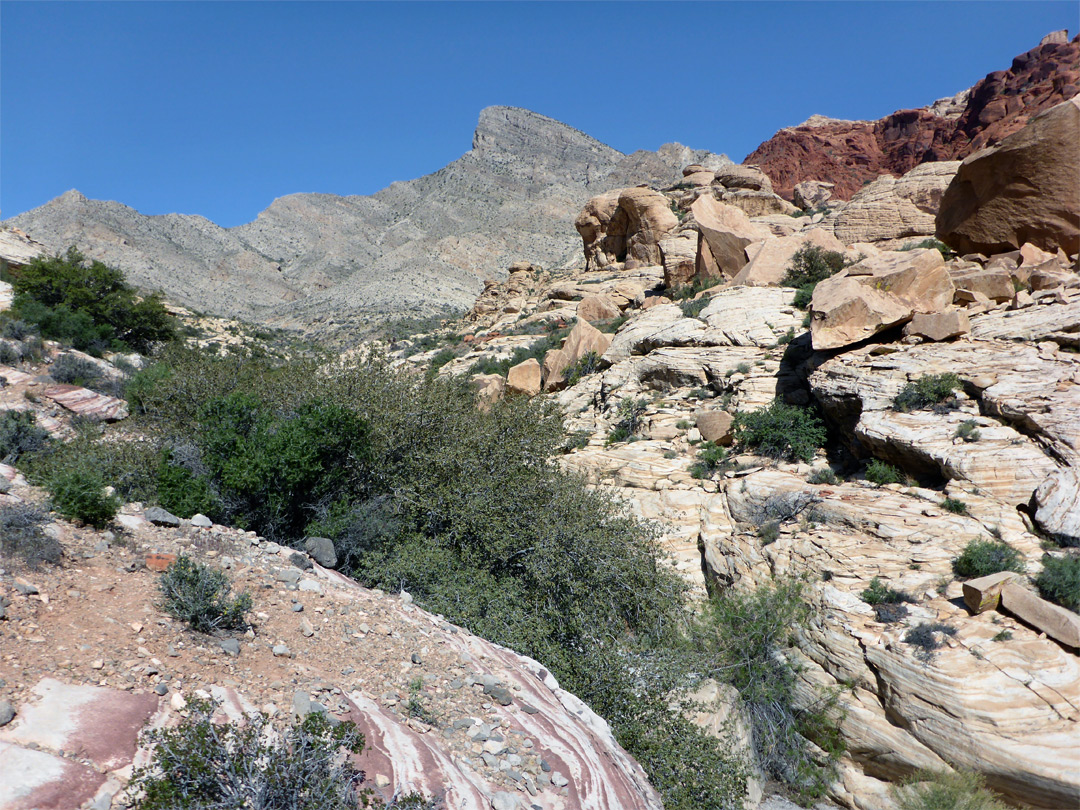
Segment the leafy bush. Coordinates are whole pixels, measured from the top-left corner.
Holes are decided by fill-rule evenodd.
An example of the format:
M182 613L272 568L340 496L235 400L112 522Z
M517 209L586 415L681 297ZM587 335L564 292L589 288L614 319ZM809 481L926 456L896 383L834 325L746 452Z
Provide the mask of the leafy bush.
M36 424L36 415L30 411L5 410L0 412L0 463L15 464L23 454L31 453L45 447L49 440L48 432Z
M967 505L962 501L948 496L941 502L940 506L947 511L956 514L967 514Z
M908 603L915 602L909 593L893 589L881 582L880 578L875 576L871 581L869 587L862 592L861 596L864 602L871 605Z
M116 497L105 493L106 483L101 474L87 465L80 468L64 470L48 480L47 484L54 508L66 518L79 521L97 528L102 528L114 518L120 507L120 502Z
M1071 555L1058 557L1043 555L1043 569L1036 579L1036 585L1043 597L1074 612L1080 613L1080 557Z
M977 422L974 420L966 420L956 429L955 437L961 439L966 442L976 442L982 437L977 427Z
M697 318L710 302L709 298L703 297L701 298L695 298L680 300L679 305L684 317L689 318Z
M668 290L668 297L675 301L681 301L694 298L703 291L713 288L722 283L724 279L720 277L695 277L692 283L682 285L676 288ZM708 301L707 297L702 299Z
M1025 564L1019 552L1004 542L977 540L969 541L960 555L953 560L952 569L957 576L965 579L976 578L1004 571L1024 572Z
M482 358L475 363L470 368L466 376L471 376L475 374L500 374L505 376L510 368L529 359L535 359L542 363L544 358L548 351L560 348L564 340L569 333L570 328L557 328L526 347L520 347L515 349L510 357L499 360L491 358Z
M616 421L608 437L608 444L624 441L636 435L643 425L643 418L649 402L643 398L639 399L627 398L619 403L616 414Z
M68 354L61 354L49 368L49 374L57 383L88 387L97 382L101 376L101 371L95 364L83 358Z
M919 771L891 792L899 810L1007 810L1008 805L996 798L992 792L985 788L984 777L973 772L960 770L948 772Z
M42 525L50 521L45 511L33 505L21 503L0 504L0 553L5 557L18 557L30 567L35 567L42 562L59 563L63 553L60 543L43 531Z
M430 361L429 370L436 371L459 356L459 352L455 349L450 347L446 347L437 352Z
M712 442L704 442L700 445L697 455L697 461L691 466L690 471L691 476L696 479L704 479L725 468L727 449Z
M908 251L918 249L937 249L945 260L952 258L955 254L948 246L939 240L931 237L916 243L912 242L907 243L898 249L901 251Z
M807 243L794 254L784 277L781 281L781 286L797 288L794 305L801 309L808 309L816 284L834 275L848 265L842 253L827 250L819 246Z
M758 527L757 535L762 541L762 545L768 545L774 542L778 539L780 532L780 521L772 520L763 524Z
M160 575L159 586L162 597L160 608L172 617L189 624L192 629L199 632L210 633L220 629L243 629L247 627L246 614L252 608L252 598L245 592L234 599L230 598L231 584L225 573L197 562L182 554Z
M36 328L31 324L26 321L16 318L14 319L5 319L0 330L0 337L20 341L36 333Z
M934 375L925 375L914 381L906 384L894 399L893 408L898 411L907 412L942 403L951 398L955 390L961 387L960 377L952 372Z
M810 474L807 479L809 483L819 485L823 484L828 485L837 485L840 481L834 470L829 467L821 467L813 470Z
M865 473L865 478L872 483L880 485L900 483L904 480L902 475L898 469L887 463L877 459L873 459L868 463Z
M22 354L19 348L8 341L4 340L0 340L0 365L14 366L22 360Z
M156 294L138 299L135 289L126 284L120 271L97 261L88 262L74 247L65 254L38 258L13 273L14 302L13 308L20 318L37 326L43 336L69 342L78 349L98 352L114 347L147 353L154 343L171 340L175 333L175 321L165 308L160 296Z
M794 698L798 669L784 653L791 646L793 633L808 624L811 614L804 597L804 585L797 581L786 581L750 592L729 591L711 600L706 613L702 644L704 660L709 672L738 690L749 722L753 747L759 763L767 775L790 786L804 799L818 798L825 794L835 772L835 764L842 750L833 724L827 717L835 701L826 697L807 708L797 709ZM817 763L805 736L811 736L828 754L825 766Z
M932 661L936 653L943 645L941 636L952 636L956 635L956 629L946 624L938 622L927 623L923 622L916 627L908 630L903 637L904 642L917 647L915 654L917 658L925 663Z
M572 387L585 377L595 373L600 370L601 358L596 352L590 351L585 354L567 368L564 374L567 385Z
M267 810L355 810L360 802L363 774L353 766L351 758L340 756L342 749L354 754L362 751L365 740L351 721L333 725L323 713L312 713L279 734L270 733L270 721L261 712L249 716L244 726L213 723L215 704L194 699L188 703L188 716L176 727L146 731L141 742L152 747L153 760L135 772L132 782L133 794L142 796L135 804L136 810L181 810L216 807L258 807Z
M175 463L173 450L166 450L162 452L156 475L157 502L169 512L183 518L190 518L196 514L218 517L222 514L220 501L207 475L208 471L198 458L198 451L195 449L196 463L194 471L189 465Z
M810 409L787 404L778 398L765 408L754 412L740 412L735 417L733 428L736 440L739 444L763 455L781 459L796 459L808 462L812 460L815 450L823 446L826 439L825 427L819 417Z

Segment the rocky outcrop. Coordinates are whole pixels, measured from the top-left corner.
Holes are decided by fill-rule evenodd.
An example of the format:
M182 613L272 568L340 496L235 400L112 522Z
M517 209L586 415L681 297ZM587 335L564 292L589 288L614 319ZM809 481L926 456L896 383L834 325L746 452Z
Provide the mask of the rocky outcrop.
M1031 117L1080 93L1080 37L1066 42L1059 31L1028 52L1015 58L1009 69L992 72L971 88L953 99L924 108L898 111L877 121L839 121L818 117L798 126L781 130L746 157L745 163L759 166L770 178L778 193L790 199L797 184L810 179L834 183L833 196L847 201L867 183L886 173L899 177L921 163L959 159L998 142L1021 129Z
M960 164L954 160L919 165L898 179L888 175L879 178L857 192L835 217L833 228L835 235L845 244L930 236L935 233L935 217L938 212L942 196Z
M730 285L765 286L779 285L786 275L794 255L806 245L813 245L828 251L841 252L845 250L844 244L823 228L814 228L797 234L766 240L756 247L750 260L731 280Z
M607 193L590 200L574 222L583 242L587 269L599 269L617 262L624 263L628 269L662 264L659 242L678 226L678 220L672 212L667 198L658 192L641 186Z
M740 208L719 202L710 195L703 195L693 202L690 208L698 229L696 273L699 278L734 278L747 263L746 248L753 243L767 240L771 235L767 227L753 222Z
M20 229L3 227L0 231L0 262L4 263L11 267L19 267L27 264L35 258L47 252L46 246L32 239Z
M1026 243L1054 252L1060 248L1070 255L1080 252L1080 179L1080 98L1074 98L1035 116L1026 127L992 147L977 152L964 160L944 195L937 219L937 237L961 253L1000 253L1017 249Z

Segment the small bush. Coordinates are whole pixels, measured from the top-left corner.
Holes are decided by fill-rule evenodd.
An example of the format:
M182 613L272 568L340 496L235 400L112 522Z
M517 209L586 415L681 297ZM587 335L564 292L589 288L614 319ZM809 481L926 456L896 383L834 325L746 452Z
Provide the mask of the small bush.
M26 321L19 319L5 320L0 328L0 337L20 341L31 335L36 334L36 328L31 324Z
M763 455L779 459L812 461L815 450L824 445L826 437L825 426L811 409L786 404L778 398L765 408L754 412L741 412L736 415L733 425L734 434L738 443Z
M621 401L616 412L617 420L608 438L608 443L615 443L627 440L636 435L643 425L643 418L648 405L648 400L643 398L639 399L628 398Z
M173 462L173 450L167 450L162 453L157 469L156 482L158 503L169 512L183 518L189 518L198 513L209 516L217 516L220 512L220 502L206 474L205 468L200 464L194 473L189 467Z
M42 526L50 521L45 511L35 506L22 503L0 505L0 552L4 557L18 558L32 568L36 567L42 562L58 564L62 557L62 547L58 541L44 532Z
M101 376L101 371L93 362L70 354L61 354L49 369L49 374L57 383L89 387L98 381Z
M780 521L773 520L763 524L758 528L757 535L762 541L762 545L768 545L774 542L778 539L780 532Z
M153 759L148 766L138 769L132 779L133 794L142 796L135 804L136 810L181 810L185 808L259 807L268 810L355 810L361 801L360 786L365 776L341 752L360 753L365 741L352 722L333 724L323 713L312 713L280 734L271 733L270 721L261 712L248 717L244 726L214 724L215 703L191 700L188 705L189 715L177 727L152 730L144 733L142 743L152 747Z
M1036 579L1036 585L1044 598L1074 612L1080 613L1080 557L1071 555L1058 557L1043 555L1043 569Z
M957 576L965 579L976 578L1004 571L1013 571L1019 573L1025 571L1025 564L1019 552L1004 542L994 541L972 540L965 547L961 554L952 561L952 569Z
M975 773L961 770L950 772L937 772L919 771L901 785L893 789L892 794L899 810L1007 810L1007 805L996 798L985 786L983 776Z
M948 260L955 255L951 249L941 241L934 238L928 238L916 243L910 242L905 244L898 250L903 251L908 251L918 249L935 249L939 251L944 259Z
M1013 638L1012 632L1008 630L1002 630L992 637L992 642L1001 642L1009 640Z
M956 514L967 514L967 505L961 500L952 498L947 496L941 503L940 506L947 511Z
M718 285L724 281L722 277L706 278L697 277L691 284L686 284L668 291L668 296L673 300L677 301L689 299L694 299L699 293L712 288ZM701 300L708 302L708 298L704 296Z
M907 383L893 400L893 408L898 411L908 412L940 404L953 397L953 392L961 386L960 378L954 373L945 373L934 375L925 375L914 381Z
M6 410L0 412L0 463L15 464L22 455L36 451L46 446L49 440L48 432L36 424L36 415L30 411Z
M904 642L912 645L917 648L915 654L917 658L925 663L929 663L935 655L937 650L944 646L940 636L952 636L956 635L956 629L946 624L938 622L928 623L924 622L906 632L903 638Z
M252 607L251 597L245 592L234 599L230 599L231 584L225 573L194 561L182 554L159 578L159 588L162 595L161 609L172 617L189 624L192 629L199 632L210 633L220 629L243 629L247 627L246 614Z
M566 439L562 447L563 452L569 452L573 450L585 448L588 444L592 434L586 430L579 430L569 434Z
M865 478L872 483L880 485L899 483L903 482L903 477L898 469L878 459L873 459L867 466L865 473Z
M429 370L433 372L441 368L459 356L459 352L455 348L448 347L442 349L435 354L430 361Z
M808 477L808 482L817 485L837 485L840 481L834 470L829 467L821 467L813 470Z
M14 366L22 360L22 354L18 347L7 340L0 340L0 365Z
M724 469L727 453L726 449L711 442L703 442L700 446L697 455L697 461L691 466L690 471L691 476L696 479L702 479L710 477L714 473Z
M591 351L585 354L567 368L564 374L567 385L572 387L585 377L595 373L600 370L601 360L600 355L595 352Z
M890 624L898 622L906 618L909 612L907 606L902 604L885 603L887 604L877 604L873 606L876 621L885 624Z
M861 596L864 602L871 605L909 603L915 602L909 593L893 589L881 582L880 578L875 576L871 581L869 587L862 592Z
M955 437L961 439L966 442L977 442L981 437L980 431L977 428L977 422L974 420L966 420L956 429Z
M816 245L806 244L795 253L784 277L781 281L781 286L797 288L794 304L797 308L805 309L809 307L815 287L820 282L834 275L848 264L841 253L827 250Z
M104 527L114 518L120 507L120 501L113 495L105 495L106 483L102 475L87 465L61 471L47 481L47 485L54 508L67 518L80 521L88 525L100 528Z

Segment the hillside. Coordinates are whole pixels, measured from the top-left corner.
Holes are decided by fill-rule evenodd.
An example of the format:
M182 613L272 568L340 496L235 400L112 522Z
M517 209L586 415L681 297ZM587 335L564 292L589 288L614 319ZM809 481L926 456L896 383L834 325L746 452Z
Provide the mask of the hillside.
M1008 69L995 71L956 96L921 108L898 111L876 121L840 121L817 115L798 126L782 129L748 155L743 163L757 165L769 176L777 192L789 200L797 183L812 180L834 183L833 196L846 201L863 186L883 174L902 175L923 162L960 159L1021 129L1032 116L1080 93L1080 36L1068 41L1067 32L1059 31L1046 36L1038 46L1016 57Z
M487 278L501 278L510 262L523 258L545 266L560 264L573 255L578 243L571 220L582 198L608 189L639 182L664 184L675 181L684 165L697 162L719 167L727 158L669 143L656 152L621 153L572 128L541 115L509 106L482 110L470 150L440 171L411 181L395 183L371 196L295 194L279 198L248 224L226 230L202 217L178 214L146 216L118 202L90 200L74 190L8 221L55 251L75 244L88 256L119 267L140 287L162 290L171 300L209 313L316 331L385 314L430 312L470 306Z

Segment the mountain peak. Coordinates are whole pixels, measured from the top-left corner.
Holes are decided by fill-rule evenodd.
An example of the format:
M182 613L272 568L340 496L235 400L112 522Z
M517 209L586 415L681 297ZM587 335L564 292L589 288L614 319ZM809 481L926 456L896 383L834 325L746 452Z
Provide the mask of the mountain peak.
M473 152L480 157L510 153L527 157L537 152L563 152L567 147L593 152L598 152L608 159L617 160L623 154L578 130L544 115L521 108L508 106L490 106L481 110L472 143Z
M79 204L87 202L88 198L76 189L70 189L57 197L53 202L61 204Z

